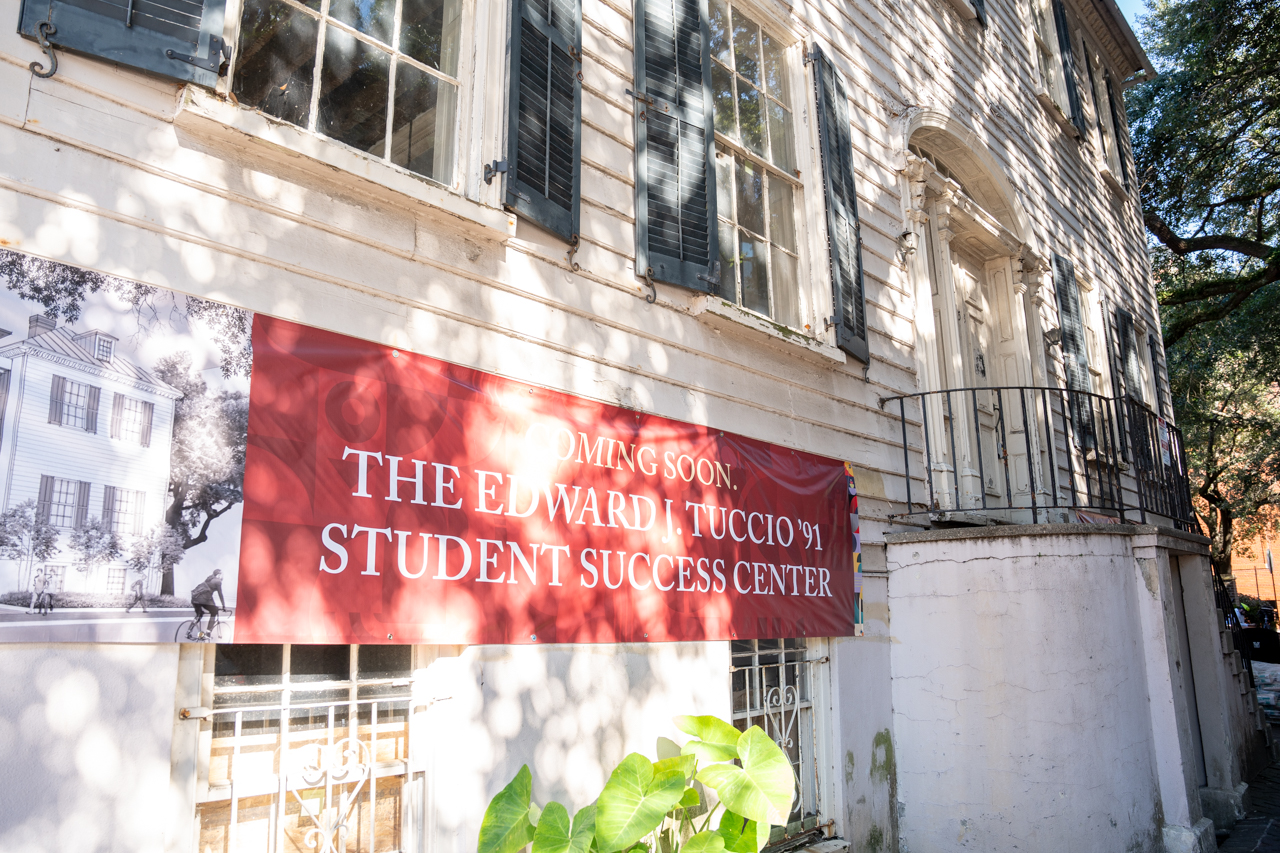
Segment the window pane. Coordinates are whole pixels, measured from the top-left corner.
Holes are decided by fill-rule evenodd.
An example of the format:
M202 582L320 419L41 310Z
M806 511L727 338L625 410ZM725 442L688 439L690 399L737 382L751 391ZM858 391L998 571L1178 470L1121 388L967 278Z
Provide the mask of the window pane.
M456 77L461 19L461 0L403 0L402 17L400 36L400 49L413 58L448 75Z
M794 218L794 192L792 186L784 181L774 178L769 181L770 235L771 242L782 245L794 253L796 249Z
M791 119L791 114L779 104L771 100L766 100L766 106L768 117L768 127L771 146L771 161L782 170L794 173L795 161Z
M745 77L756 87L761 86L760 37L758 25L736 8L733 14L733 31L735 66L737 73Z
M362 645L358 650L358 663L359 677L363 679L404 677L410 675L412 664L412 647L405 645Z
M738 296L735 229L732 224L721 221L719 225L719 254L721 266L721 275L720 296L727 301L737 304Z
M316 19L275 0L246 0L239 38L239 55L233 93L242 104L298 126L307 126L312 92L318 27Z
M327 681L341 681L350 679L350 647L346 645L303 645L295 644L290 647L290 682Z
M350 25L359 31L368 34L386 44L390 44L394 28L395 0L330 0L330 14L338 20Z
M767 32L763 34L764 88L769 94L778 99L785 105L790 106L787 71L785 61L785 48L778 40L772 37Z
M317 129L326 135L359 149L383 157L384 151L386 114L389 86L390 58L389 54L330 25L326 34L317 122Z
M715 157L717 195L717 209L720 216L729 219L733 219L733 190L732 175L734 158L722 148L717 146Z
M256 644L217 644L215 655L215 687L239 685L278 684L282 682L283 649L282 645Z
M764 210L762 169L754 163L735 157L736 209L738 224L759 234L764 235Z
M745 232L739 230L740 238L739 246L742 289L741 304L747 308L765 315L770 315L769 303L767 262L767 243L753 238Z
M452 183L456 121L456 86L433 76L402 61L398 66L391 152L391 162L445 184Z
M709 11L709 27L710 35L709 44L711 56L730 67L732 63L729 47L729 16L727 6L720 0L711 0Z
M799 307L797 259L774 246L772 250L773 291L776 305L774 318L778 323L795 328L800 327L800 312Z
M715 122L715 131L735 141L738 141L734 105L734 97L732 89L732 74L720 64L713 61L711 75Z
M758 90L738 79L738 117L742 144L754 153L765 157L765 136L761 111L761 97Z

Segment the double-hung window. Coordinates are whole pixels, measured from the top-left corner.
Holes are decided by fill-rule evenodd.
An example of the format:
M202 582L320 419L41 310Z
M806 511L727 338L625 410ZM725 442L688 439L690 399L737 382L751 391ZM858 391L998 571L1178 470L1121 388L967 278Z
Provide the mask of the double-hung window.
M1086 126L1079 92L1075 60L1066 10L1061 0L1030 0L1033 36L1041 85L1038 97L1045 106L1055 108L1061 124L1074 135L1085 135Z
M100 395L100 388L55 375L52 379L49 418L50 423L96 433Z
M53 526L61 528L71 528L75 526L76 515L78 482L65 479L58 478L53 480L52 499L50 505L49 521Z
M442 184L453 185L457 128L462 0L246 0L242 14L232 92L239 102L285 121L320 134Z
M719 0L710 0L710 28L711 77L714 102L716 195L721 269L720 296L789 327L801 327L799 260L795 210L801 187L795 173L796 166L793 113L784 45L742 10Z

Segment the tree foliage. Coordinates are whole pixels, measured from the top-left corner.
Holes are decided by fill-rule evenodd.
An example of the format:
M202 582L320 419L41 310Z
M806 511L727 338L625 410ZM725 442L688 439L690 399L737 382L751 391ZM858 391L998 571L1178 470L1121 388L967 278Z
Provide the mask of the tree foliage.
M1151 0L1143 31L1145 48L1156 66L1158 77L1137 87L1127 100L1135 162L1142 188L1145 223L1155 239L1153 261L1167 347L1179 342L1196 326L1225 318L1242 310L1259 310L1261 301L1280 284L1280 158L1280 3L1275 0Z
M88 520L80 527L72 531L68 544L78 557L75 566L80 572L88 573L123 555L123 546L119 537L108 522L96 517Z
M166 524L161 524L139 536L135 537L130 546L127 558L128 565L131 570L144 576L154 567L160 574L163 579L170 576L177 564L181 562L185 554L184 542L185 538L179 531Z
M41 517L35 500L29 500L18 504L0 514L0 557L17 561L23 578L28 577L36 565L44 563L58 552L58 529Z

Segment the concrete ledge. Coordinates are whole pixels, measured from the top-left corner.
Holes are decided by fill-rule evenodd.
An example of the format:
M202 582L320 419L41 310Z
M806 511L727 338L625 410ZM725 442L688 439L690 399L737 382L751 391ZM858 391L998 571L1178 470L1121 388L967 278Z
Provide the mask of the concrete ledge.
M1209 818L1203 817L1191 828L1180 826L1165 826L1162 832L1166 853L1215 853L1218 849L1214 831L1214 824Z
M1210 540L1205 537L1173 529L1148 525L1120 524L1067 524L998 525L930 530L885 534L885 544L904 544L917 542L1020 537L1102 535L1119 536L1157 535L1161 539L1159 546L1198 553L1206 553Z
M1200 787L1199 794L1203 814L1213 822L1216 830L1230 830L1246 814L1243 800L1248 787L1247 783L1241 782L1234 790Z

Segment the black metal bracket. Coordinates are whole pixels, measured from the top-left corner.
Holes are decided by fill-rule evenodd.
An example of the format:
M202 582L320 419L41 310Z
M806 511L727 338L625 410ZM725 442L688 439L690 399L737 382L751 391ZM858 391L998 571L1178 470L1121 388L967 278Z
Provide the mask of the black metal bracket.
M650 289L650 293L646 297L646 302L650 304L655 304L657 297L657 292L655 283L653 277L653 272L652 268L647 268L644 277L645 280Z
M655 105L655 102L653 98L645 94L636 92L630 89L625 89L626 94L642 102L651 107Z
M49 58L49 67L46 71L41 63L34 61L29 64L29 69L35 76L46 79L53 76L57 70L57 58L53 47L48 40L48 36L56 34L57 29L55 25L47 21L42 21L37 24L37 39L39 46Z
M210 36L208 56L180 54L171 49L166 49L165 54L168 58L187 63L220 76L225 75L225 67L229 57L224 40L218 36Z
M491 184L495 175L508 172L508 164L506 160L497 161L496 160L491 163L484 166L483 173L483 179L486 184Z
M572 236L569 242L569 248L566 255L566 260L572 270L576 271L580 270L580 266L574 258L580 247L580 235L575 233Z
M721 263L717 260L709 265L708 274L701 274L697 275L697 279L707 283L715 288L719 287L721 280Z

